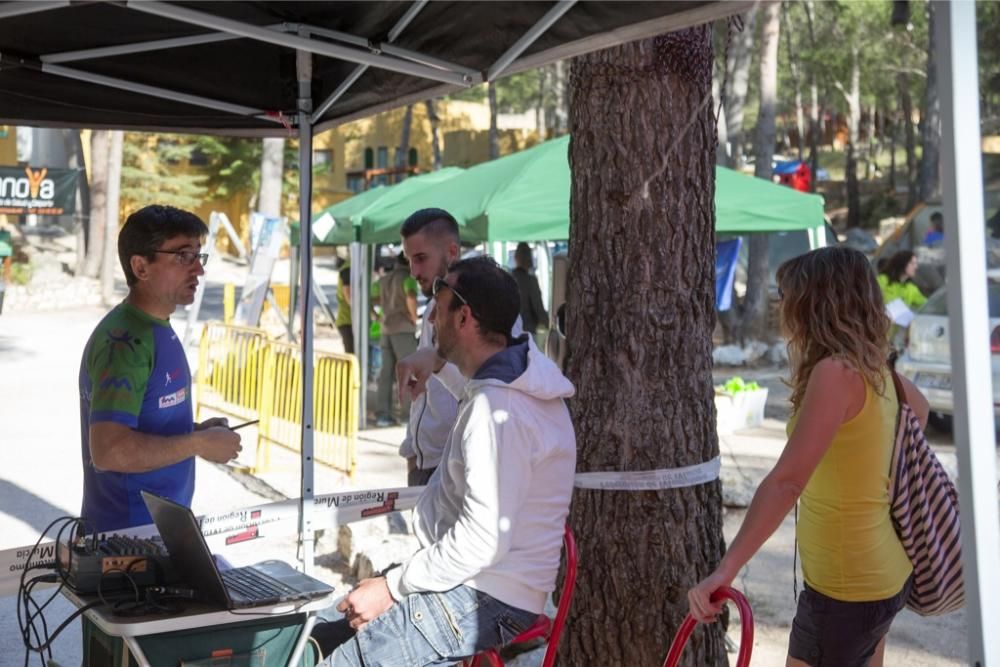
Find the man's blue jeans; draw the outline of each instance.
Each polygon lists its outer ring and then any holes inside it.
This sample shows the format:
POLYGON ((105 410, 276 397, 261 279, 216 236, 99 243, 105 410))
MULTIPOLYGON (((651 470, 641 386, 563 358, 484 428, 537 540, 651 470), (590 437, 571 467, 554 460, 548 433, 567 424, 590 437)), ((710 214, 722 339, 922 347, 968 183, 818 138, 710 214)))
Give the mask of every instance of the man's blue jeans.
POLYGON ((374 620, 320 664, 327 667, 406 667, 451 665, 490 647, 498 647, 506 644, 532 624, 539 615, 507 605, 484 593, 463 585, 443 593, 425 593, 411 594, 374 620))

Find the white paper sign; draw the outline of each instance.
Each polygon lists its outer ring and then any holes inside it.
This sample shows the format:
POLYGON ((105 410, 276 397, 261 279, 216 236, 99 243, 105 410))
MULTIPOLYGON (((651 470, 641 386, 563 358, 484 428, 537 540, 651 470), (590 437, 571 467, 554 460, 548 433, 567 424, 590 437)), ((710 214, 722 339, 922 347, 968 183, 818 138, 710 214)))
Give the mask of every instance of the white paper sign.
POLYGON ((903 327, 908 327, 914 318, 914 314, 899 297, 885 305, 887 314, 893 323, 903 327))

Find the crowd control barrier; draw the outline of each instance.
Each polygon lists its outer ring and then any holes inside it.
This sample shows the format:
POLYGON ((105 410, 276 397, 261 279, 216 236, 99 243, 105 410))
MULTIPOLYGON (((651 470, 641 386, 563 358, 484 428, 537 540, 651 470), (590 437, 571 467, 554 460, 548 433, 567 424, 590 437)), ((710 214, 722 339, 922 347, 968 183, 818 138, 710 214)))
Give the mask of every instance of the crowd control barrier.
MULTIPOLYGON (((253 473, 270 469, 272 444, 298 452, 301 448, 301 426, 302 386, 301 351, 298 345, 268 339, 264 330, 210 322, 201 337, 197 383, 197 412, 199 421, 203 407, 242 420, 259 419, 253 473)), ((359 365, 353 355, 318 352, 314 356, 313 427, 314 459, 354 477, 356 468, 356 448, 360 385, 359 365)))

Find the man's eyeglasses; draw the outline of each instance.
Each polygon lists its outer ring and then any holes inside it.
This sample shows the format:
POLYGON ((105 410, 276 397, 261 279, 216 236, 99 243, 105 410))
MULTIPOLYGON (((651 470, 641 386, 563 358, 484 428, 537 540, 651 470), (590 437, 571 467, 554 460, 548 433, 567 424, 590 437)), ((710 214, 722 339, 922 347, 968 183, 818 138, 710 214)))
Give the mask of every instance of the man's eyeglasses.
POLYGON ((175 250, 171 251, 165 250, 155 250, 154 253, 165 254, 170 254, 175 256, 177 262, 184 266, 190 266, 197 260, 202 266, 206 266, 209 255, 206 253, 202 253, 186 250, 175 250))
POLYGON ((444 278, 440 277, 436 277, 432 284, 432 296, 436 299, 440 290, 447 287, 462 304, 469 307, 475 317, 476 313, 467 299, 458 292, 455 287, 446 282, 444 278))

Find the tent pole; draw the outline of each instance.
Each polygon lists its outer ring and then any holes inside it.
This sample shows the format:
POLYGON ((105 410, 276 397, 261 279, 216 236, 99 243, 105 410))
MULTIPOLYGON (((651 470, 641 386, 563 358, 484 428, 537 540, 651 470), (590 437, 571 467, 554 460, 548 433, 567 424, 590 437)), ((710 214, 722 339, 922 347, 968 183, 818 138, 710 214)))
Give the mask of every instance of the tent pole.
POLYGON ((314 561, 314 537, 312 521, 312 508, 314 493, 314 457, 313 400, 314 396, 313 357, 313 309, 312 270, 313 266, 311 201, 312 187, 312 126, 310 122, 312 107, 311 90, 312 68, 311 54, 301 50, 296 53, 297 57, 300 196, 300 279, 299 296, 303 304, 301 315, 301 370, 302 374, 301 447, 301 492, 299 502, 300 555, 304 572, 311 573, 314 561))
POLYGON ((942 118, 941 169, 945 224, 946 283, 950 333, 954 416, 954 441, 958 459, 968 656, 970 666, 1000 665, 1000 644, 994 637, 1000 622, 1000 519, 997 506, 993 399, 987 304, 983 193, 975 3, 934 2, 939 49, 938 72, 942 118))
POLYGON ((350 245, 351 267, 351 306, 354 343, 354 353, 358 361, 360 380, 360 389, 358 405, 358 422, 361 428, 366 428, 368 376, 369 363, 367 322, 370 268, 368 262, 368 246, 356 241, 350 245))

